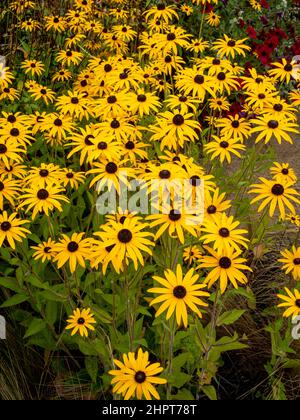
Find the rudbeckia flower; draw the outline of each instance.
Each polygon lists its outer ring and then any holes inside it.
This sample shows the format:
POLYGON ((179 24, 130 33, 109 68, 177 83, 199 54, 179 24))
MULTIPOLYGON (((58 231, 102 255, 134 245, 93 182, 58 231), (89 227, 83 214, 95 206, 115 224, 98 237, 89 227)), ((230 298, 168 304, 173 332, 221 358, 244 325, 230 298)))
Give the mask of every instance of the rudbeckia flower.
POLYGON ((166 384, 167 380, 156 376, 164 370, 160 365, 160 363, 151 363, 149 360, 149 353, 139 349, 137 355, 131 352, 127 354, 123 354, 123 363, 115 359, 114 363, 119 369, 110 370, 108 373, 114 377, 111 382, 114 385, 113 392, 117 394, 121 394, 125 400, 129 400, 131 397, 135 397, 140 401, 144 395, 147 400, 151 400, 152 396, 159 401, 160 397, 153 384, 166 384))
POLYGON ((287 250, 282 251, 281 254, 283 258, 279 259, 278 261, 284 264, 282 268, 285 272, 287 274, 291 273, 295 281, 296 280, 300 280, 300 247, 296 248, 297 247, 293 245, 292 249, 291 251, 287 250))
POLYGON ((183 277, 182 267, 178 264, 175 272, 169 269, 164 272, 164 278, 157 276, 153 276, 154 280, 159 283, 160 287, 155 287, 148 290, 149 293, 154 293, 159 295, 150 302, 150 306, 160 304, 156 312, 155 317, 157 317, 167 310, 166 319, 168 320, 173 314, 175 311, 177 325, 180 326, 182 323, 186 329, 188 325, 188 316, 187 307, 200 318, 202 318, 202 314, 197 306, 208 307, 208 304, 201 298, 211 296, 208 292, 202 290, 207 286, 203 283, 197 283, 199 276, 192 267, 183 277))
POLYGON ((68 325, 67 324, 66 330, 72 329, 71 336, 75 335, 78 331, 82 337, 88 337, 88 330, 90 330, 94 331, 95 329, 93 325, 91 325, 96 323, 96 319, 95 321, 94 316, 90 311, 90 308, 80 310, 79 308, 78 308, 73 311, 73 315, 70 316, 67 321, 68 325))
POLYGON ((26 234, 32 233, 27 229, 21 226, 29 222, 28 221, 17 218, 17 213, 12 213, 10 216, 5 210, 0 216, 0 247, 6 239, 11 248, 16 249, 15 242, 21 242, 22 238, 26 238, 26 234))
POLYGON ((280 294, 276 295, 284 302, 277 305, 278 307, 282 307, 286 308, 285 312, 283 313, 283 317, 288 317, 292 316, 293 318, 299 315, 300 313, 300 292, 296 289, 294 289, 294 294, 292 291, 285 287, 285 289, 286 295, 280 294))
POLYGON ((62 235, 62 239, 53 246, 53 250, 56 254, 53 261, 57 263, 58 268, 60 268, 68 262, 71 273, 74 273, 78 264, 85 269, 86 265, 86 260, 88 260, 90 256, 90 238, 83 239, 85 233, 73 233, 70 238, 68 235, 62 235))

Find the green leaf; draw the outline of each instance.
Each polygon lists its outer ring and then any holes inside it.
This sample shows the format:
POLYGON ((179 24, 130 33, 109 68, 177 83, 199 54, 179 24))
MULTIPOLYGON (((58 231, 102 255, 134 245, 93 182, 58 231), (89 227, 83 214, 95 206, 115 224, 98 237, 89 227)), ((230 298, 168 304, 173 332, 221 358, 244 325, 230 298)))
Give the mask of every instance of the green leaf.
POLYGON ((190 381, 191 377, 191 375, 189 375, 183 372, 177 372, 179 371, 175 372, 174 372, 172 376, 168 378, 168 380, 169 384, 177 388, 180 388, 189 381, 190 381))
POLYGON ((46 305, 46 309, 45 312, 46 318, 50 325, 54 325, 57 319, 58 307, 58 306, 57 302, 51 301, 47 301, 46 305))
POLYGON ((173 359, 173 363, 172 363, 174 371, 180 370, 185 364, 190 357, 191 359, 191 357, 190 353, 186 352, 187 353, 183 353, 177 356, 173 359))
POLYGON ((6 278, 0 278, 0 286, 2 286, 14 291, 14 292, 18 293, 22 293, 22 290, 19 286, 17 280, 13 278, 8 278, 8 277, 6 278))
POLYGON ((233 310, 224 312, 218 319, 217 322, 217 326, 226 325, 230 325, 237 321, 245 312, 245 310, 241 310, 235 309, 233 310))
POLYGON ((87 356, 89 357, 85 357, 85 366, 87 371, 93 382, 94 383, 96 382, 98 373, 98 359, 97 357, 93 357, 87 356))
POLYGON ((290 359, 286 360, 283 364, 283 368, 296 368, 294 369, 300 368, 300 359, 290 359))
POLYGON ((36 334, 43 330, 46 326, 44 319, 34 318, 29 325, 26 332, 24 336, 24 338, 27 338, 36 334))
POLYGON ((11 307, 12 306, 17 305, 28 300, 29 298, 29 297, 23 294, 17 294, 15 295, 4 302, 1 306, 1 308, 11 307))
POLYGON ((201 389, 209 399, 215 401, 218 399, 217 396, 216 391, 214 386, 210 385, 205 385, 204 387, 203 385, 201 389))
POLYGON ((98 355, 97 351, 92 343, 89 343, 80 338, 78 340, 78 345, 80 350, 84 355, 89 356, 96 356, 98 355))

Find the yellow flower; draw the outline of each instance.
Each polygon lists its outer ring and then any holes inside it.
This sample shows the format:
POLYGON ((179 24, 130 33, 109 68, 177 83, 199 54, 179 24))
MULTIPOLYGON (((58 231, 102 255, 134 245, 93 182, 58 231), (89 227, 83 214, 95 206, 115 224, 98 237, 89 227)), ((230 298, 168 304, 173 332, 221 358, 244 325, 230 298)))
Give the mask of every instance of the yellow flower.
POLYGON ((275 180, 268 180, 262 177, 260 178, 261 184, 255 184, 251 186, 250 194, 251 193, 259 194, 251 202, 251 204, 255 203, 258 201, 262 201, 257 211, 260 212, 269 205, 269 213, 271 217, 273 216, 277 207, 278 207, 280 214, 281 218, 285 220, 286 211, 285 206, 293 213, 295 213, 295 208, 292 202, 300 204, 299 198, 294 197, 300 195, 295 189, 291 188, 294 184, 294 182, 284 182, 280 183, 275 180))
POLYGON ((72 315, 68 318, 67 323, 70 325, 67 325, 66 330, 71 329, 72 329, 71 336, 75 335, 78 331, 82 337, 88 337, 88 330, 90 330, 94 331, 95 329, 93 325, 91 325, 96 323, 96 322, 92 313, 90 313, 90 308, 80 310, 79 308, 78 308, 73 311, 73 315, 72 315))
POLYGON ((15 250, 15 242, 21 242, 23 237, 24 239, 27 233, 28 234, 32 233, 27 229, 21 226, 29 222, 28 221, 17 218, 17 213, 13 213, 9 216, 5 210, 0 216, 0 247, 6 239, 11 248, 15 250))
POLYGON ((114 377, 111 382, 114 386, 113 393, 121 394, 125 400, 128 400, 134 396, 140 401, 144 395, 147 400, 151 400, 152 396, 159 401, 160 397, 153 384, 166 384, 168 380, 155 376, 163 371, 163 369, 159 363, 151 363, 149 360, 149 353, 139 349, 136 357, 134 353, 130 352, 127 354, 123 354, 123 363, 115 359, 114 362, 119 369, 110 370, 108 373, 114 377))
POLYGON ((286 295, 279 294, 277 295, 280 299, 284 301, 284 302, 277 305, 279 307, 287 307, 287 308, 283 314, 283 317, 287 317, 291 316, 295 317, 299 315, 300 313, 300 292, 296 289, 294 289, 294 293, 287 288, 285 286, 285 292, 287 293, 287 297, 286 295))
POLYGON ((218 39, 217 41, 213 42, 212 50, 216 50, 222 59, 225 56, 234 58, 236 54, 239 55, 246 56, 245 51, 250 51, 251 49, 252 48, 244 44, 244 41, 248 39, 246 38, 237 41, 229 37, 225 34, 224 35, 224 39, 218 39))
POLYGON ((225 291, 229 280, 237 290, 238 287, 238 283, 245 284, 248 282, 246 275, 241 270, 253 271, 251 268, 244 264, 248 260, 240 257, 241 251, 236 251, 233 249, 219 250, 215 251, 211 248, 206 246, 205 248, 211 255, 201 257, 199 268, 207 268, 211 269, 204 282, 208 284, 209 289, 215 282, 220 281, 220 288, 222 295, 225 291))
POLYGON ((84 233, 73 233, 70 237, 66 235, 62 235, 63 239, 57 243, 53 246, 53 250, 56 254, 53 261, 57 263, 58 268, 62 268, 68 261, 71 273, 74 273, 78 264, 85 269, 86 265, 86 261, 90 256, 90 239, 83 239, 84 233))
POLYGON ((164 278, 153 275, 153 279, 164 287, 155 287, 148 290, 151 293, 159 294, 160 295, 151 301, 150 306, 161 304, 155 315, 157 317, 167 310, 166 318, 167 320, 172 316, 175 310, 176 320, 179 327, 182 323, 187 329, 188 323, 188 318, 187 307, 195 313, 202 319, 202 314, 199 309, 198 306, 208 307, 207 303, 203 301, 200 297, 209 297, 210 293, 200 290, 206 287, 206 285, 202 283, 197 283, 199 276, 192 267, 183 277, 182 269, 179 263, 175 272, 169 269, 164 272, 164 278))
POLYGON ((284 257, 280 259, 277 261, 284 263, 283 267, 282 268, 285 272, 287 274, 291 273, 295 281, 296 280, 300 280, 300 247, 296 248, 293 244, 292 250, 291 251, 287 250, 282 251, 281 254, 284 257))

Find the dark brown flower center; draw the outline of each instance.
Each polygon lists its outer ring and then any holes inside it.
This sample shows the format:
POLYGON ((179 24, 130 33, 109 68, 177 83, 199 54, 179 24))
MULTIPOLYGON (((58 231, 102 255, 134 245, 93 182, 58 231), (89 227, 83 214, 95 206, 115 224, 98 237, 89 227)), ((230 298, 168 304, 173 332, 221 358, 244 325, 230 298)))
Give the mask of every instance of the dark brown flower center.
POLYGON ((270 120, 268 123, 268 127, 272 129, 276 129, 279 125, 278 121, 274 120, 270 120))
POLYGON ((231 267, 232 263, 230 259, 231 258, 226 257, 222 257, 219 261, 219 266, 224 269, 229 269, 231 267))
POLYGON ((4 190, 5 186, 4 186, 3 182, 0 181, 0 192, 4 190))
POLYGON ((9 115, 7 119, 8 122, 11 123, 15 123, 16 121, 16 117, 13 115, 9 115))
POLYGON ((137 383, 140 384, 144 383, 146 380, 146 375, 143 371, 139 371, 135 374, 134 378, 137 383))
POLYGON ((85 323, 85 319, 83 317, 79 317, 81 318, 78 318, 77 323, 79 325, 84 325, 85 323))
POLYGON ((229 40, 227 44, 229 47, 234 47, 236 44, 237 43, 233 40, 229 40))
POLYGON ((16 128, 12 128, 10 132, 10 135, 14 137, 15 137, 19 136, 20 133, 18 129, 16 128))
POLYGON ((226 228, 221 228, 219 231, 219 235, 224 238, 226 238, 230 236, 230 231, 226 228))
POLYGON ((210 214, 214 214, 218 211, 217 210, 216 206, 212 205, 210 205, 207 209, 207 213, 210 214))
POLYGON ((132 235, 131 231, 127 229, 121 229, 118 234, 118 238, 121 243, 129 243, 132 239, 133 236, 132 235))
POLYGON ((142 94, 141 94, 137 96, 137 101, 140 102, 146 102, 147 98, 146 95, 142 94))
POLYGON ((183 125, 185 120, 184 121, 184 117, 180 114, 178 114, 174 116, 173 119, 173 124, 177 126, 179 126, 183 125))
POLYGON ((39 175, 42 177, 47 177, 49 175, 49 171, 47 169, 43 169, 39 171, 39 175))
POLYGON ((69 243, 67 247, 68 251, 72 253, 77 251, 79 248, 79 246, 77 242, 73 241, 69 242, 69 243))
POLYGON ((125 144, 125 148, 128 150, 133 150, 135 147, 135 145, 133 141, 129 141, 125 144))
POLYGON ((201 181, 199 176, 198 175, 194 175, 190 177, 189 182, 193 187, 197 187, 201 185, 201 181))
POLYGON ((167 36, 167 40, 170 41, 174 41, 176 39, 176 35, 173 33, 169 33, 167 36))
POLYGON ((55 118, 54 124, 55 126, 60 127, 63 125, 62 120, 58 118, 56 120, 55 118))
POLYGON ((180 220, 181 219, 181 215, 180 212, 174 209, 172 209, 169 214, 168 216, 171 221, 175 222, 180 220))
POLYGON ((274 110, 278 112, 281 112, 283 109, 283 105, 279 103, 280 104, 275 104, 273 107, 274 110))
POLYGON ((222 81, 226 79, 226 76, 224 72, 220 72, 219 74, 218 72, 217 79, 221 81, 222 81))
POLYGON ((234 121, 233 120, 231 124, 233 128, 238 128, 240 124, 239 121, 235 120, 234 121))
POLYGON ((10 230, 11 226, 11 223, 7 221, 3 222, 2 222, 0 226, 1 230, 5 232, 9 230, 10 230))
POLYGON ((300 265, 300 258, 295 258, 293 261, 294 265, 300 265))
POLYGON ((212 62, 213 65, 220 65, 220 60, 216 58, 214 58, 212 62))
POLYGON ((258 96, 259 100, 260 98, 261 100, 266 98, 266 95, 262 93, 261 92, 258 96))
POLYGON ((37 193, 37 198, 40 200, 46 200, 49 196, 49 194, 47 190, 45 189, 40 189, 37 193))
POLYGON ((7 151, 7 146, 4 144, 0 144, 0 154, 5 154, 7 151))
POLYGON ((120 126, 119 120, 118 122, 115 118, 111 123, 111 125, 110 123, 112 129, 118 129, 120 126))
POLYGON ((49 254, 51 250, 51 248, 49 247, 45 247, 44 249, 44 253, 49 254))
POLYGON ((116 96, 112 95, 107 98, 107 102, 110 104, 113 104, 117 102, 117 100, 116 96))
POLYGON ((289 170, 287 168, 283 168, 285 169, 282 169, 282 174, 284 175, 288 175, 289 174, 289 170))
POLYGON ((105 169, 107 173, 112 174, 116 173, 118 169, 117 163, 116 165, 114 162, 110 162, 106 165, 105 169))
POLYGON ((276 196, 280 196, 284 194, 284 187, 280 184, 275 184, 272 188, 271 193, 272 191, 272 194, 276 196))
POLYGON ((107 73, 111 71, 112 71, 112 66, 110 64, 106 64, 104 67, 104 71, 107 73))
POLYGON ((107 143, 103 141, 102 141, 100 142, 99 142, 97 147, 98 147, 99 150, 106 150, 108 147, 107 143))
POLYGON ((169 179, 171 176, 171 172, 168 170, 163 170, 159 172, 159 177, 162 179, 169 179))
POLYGON ((224 148, 225 149, 229 147, 229 143, 227 141, 224 141, 220 142, 220 147, 224 148))
POLYGON ((293 70, 293 66, 289 63, 285 65, 284 70, 287 72, 291 72, 293 70))
POLYGON ((79 99, 77 97, 73 97, 71 100, 71 103, 75 105, 79 103, 79 99))
POLYGON ((194 79, 194 82, 197 84, 203 84, 204 82, 204 76, 202 75, 196 75, 194 79))
POLYGON ((178 286, 177 286, 173 289, 173 293, 174 297, 176 297, 178 299, 182 299, 186 296, 187 292, 185 287, 180 285, 178 286))
POLYGON ((299 308, 300 308, 300 299, 298 299, 295 301, 295 305, 299 308))

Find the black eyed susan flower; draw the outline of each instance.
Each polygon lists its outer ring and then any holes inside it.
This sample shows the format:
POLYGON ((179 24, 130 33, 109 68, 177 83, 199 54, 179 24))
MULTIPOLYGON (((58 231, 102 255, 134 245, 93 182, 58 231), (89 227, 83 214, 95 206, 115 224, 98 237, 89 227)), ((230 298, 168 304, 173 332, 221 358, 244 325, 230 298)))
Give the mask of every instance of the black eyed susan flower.
POLYGON ((5 66, 1 61, 0 66, 0 89, 3 89, 8 88, 14 79, 13 73, 10 71, 9 67, 5 67, 5 66))
POLYGON ((295 197, 300 195, 295 189, 291 188, 294 184, 294 182, 284 182, 280 183, 275 180, 268 180, 262 177, 258 179, 260 179, 261 183, 252 185, 251 188, 250 193, 254 193, 258 195, 251 202, 251 204, 262 201, 258 209, 259 213, 260 212, 269 205, 269 213, 271 217, 274 215, 276 209, 278 208, 282 219, 285 219, 286 211, 286 207, 293 213, 295 213, 295 208, 292 202, 300 204, 299 198, 295 197))
POLYGON ((36 76, 34 75, 40 76, 44 72, 45 68, 44 64, 42 62, 35 60, 26 60, 22 63, 21 68, 25 69, 25 73, 30 75, 31 76, 36 76))
POLYGON ((160 102, 158 97, 154 94, 150 92, 146 92, 139 89, 137 93, 128 93, 126 100, 128 104, 133 115, 138 114, 141 119, 144 115, 148 115, 152 112, 157 112, 160 107, 160 102))
POLYGON ((289 95, 289 97, 292 102, 293 106, 300 106, 300 94, 299 90, 292 90, 289 95))
POLYGON ((277 162, 273 162, 275 166, 270 168, 270 171, 273 176, 274 179, 280 183, 285 182, 291 182, 296 183, 297 179, 297 177, 294 170, 291 168, 289 163, 283 163, 281 164, 277 162))
POLYGON ((0 141, 4 141, 5 143, 12 142, 17 146, 24 146, 27 144, 31 144, 31 143, 34 139, 31 135, 31 133, 27 125, 19 124, 15 123, 15 124, 8 123, 2 128, 0 128, 0 141))
POLYGON ((24 179, 27 173, 27 171, 25 170, 28 168, 24 165, 19 164, 9 160, 8 165, 6 165, 2 162, 0 162, 0 176, 4 175, 9 179, 13 179, 15 178, 20 179, 24 179))
POLYGON ((79 187, 79 185, 85 182, 85 173, 83 172, 75 172, 70 168, 62 168, 61 173, 60 178, 59 176, 60 181, 64 187, 70 186, 72 188, 77 190, 79 187))
POLYGON ((207 23, 211 26, 215 27, 219 26, 220 22, 220 16, 217 14, 212 10, 212 11, 208 13, 205 19, 206 19, 207 23))
POLYGON ((300 227, 300 216, 296 214, 292 214, 292 213, 286 216, 286 220, 290 222, 295 225, 295 226, 300 227))
POLYGON ((83 58, 83 54, 77 51, 67 50, 61 50, 56 56, 56 61, 63 64, 61 65, 64 66, 70 66, 71 64, 76 65, 78 65, 83 58))
POLYGON ((96 189, 99 193, 106 186, 110 192, 113 188, 119 193, 122 186, 126 186, 129 187, 129 178, 134 178, 134 169, 124 166, 126 162, 125 161, 117 162, 107 161, 102 163, 94 162, 93 165, 93 169, 87 172, 87 174, 95 174, 95 176, 90 183, 90 187, 97 183, 96 189))
POLYGON ((3 163, 6 167, 10 167, 10 162, 22 162, 23 159, 21 154, 27 153, 26 152, 26 150, 22 148, 22 147, 18 145, 15 140, 8 140, 4 141, 0 139, 0 163, 4 162, 3 163))
POLYGON ((226 159, 229 164, 232 160, 231 153, 238 157, 241 158, 239 151, 244 151, 246 148, 246 146, 240 143, 240 139, 236 137, 236 139, 228 137, 218 137, 213 134, 213 141, 207 143, 204 147, 205 152, 211 155, 210 158, 212 160, 218 157, 222 164, 226 159))
POLYGON ((165 148, 177 150, 179 147, 183 147, 185 142, 195 141, 201 131, 201 126, 199 122, 193 119, 193 113, 183 114, 167 111, 158 115, 155 125, 150 125, 149 130, 154 133, 151 138, 152 141, 160 141, 161 151, 165 148))
POLYGON ((53 249, 56 243, 55 243, 51 238, 46 241, 41 243, 37 246, 32 246, 31 248, 35 250, 33 257, 36 260, 42 259, 41 260, 43 264, 46 261, 51 261, 56 256, 56 252, 53 249))
POLYGON ((176 88, 186 96, 190 94, 195 98, 196 98, 203 102, 207 92, 211 94, 214 98, 215 94, 213 88, 213 81, 212 77, 204 74, 202 70, 200 70, 195 66, 192 68, 188 68, 184 69, 181 73, 176 76, 176 88))
POLYGON ((195 39, 191 40, 191 41, 187 47, 187 50, 189 50, 195 53, 201 53, 205 51, 209 46, 209 42, 204 40, 203 38, 198 38, 200 39, 195 39))
POLYGON ((271 64, 276 68, 269 70, 269 74, 276 79, 280 80, 281 82, 286 81, 284 82, 289 83, 291 79, 297 80, 299 78, 300 74, 299 67, 298 63, 294 60, 293 60, 289 62, 284 58, 283 58, 281 63, 279 62, 275 62, 271 64))
POLYGON ((73 233, 70 237, 66 235, 62 235, 62 239, 53 246, 53 250, 56 254, 53 261, 57 263, 58 268, 60 268, 69 262, 69 266, 71 273, 74 273, 78 264, 85 269, 86 265, 86 261, 89 260, 90 254, 90 250, 91 242, 89 238, 83 239, 85 233, 73 233))
POLYGON ((227 210, 231 207, 231 203, 230 200, 225 200, 225 193, 220 193, 220 192, 219 188, 217 188, 212 192, 211 192, 206 189, 205 188, 204 216, 204 220, 211 220, 213 221, 216 215, 220 215, 223 212, 227 210))
POLYGON ((58 16, 46 16, 44 17, 45 23, 45 27, 46 31, 49 31, 53 29, 55 31, 59 32, 63 32, 66 28, 66 22, 64 17, 58 16))
POLYGON ((210 107, 212 110, 221 112, 224 111, 228 111, 230 107, 230 104, 226 97, 220 96, 222 97, 219 97, 213 98, 209 100, 210 107))
POLYGON ((298 126, 297 124, 293 123, 288 119, 283 117, 279 117, 275 118, 268 115, 264 115, 258 117, 252 121, 256 126, 251 129, 251 133, 259 133, 256 139, 256 143, 262 140, 267 144, 274 136, 280 145, 283 139, 284 140, 292 144, 294 143, 289 133, 299 133, 298 126))
POLYGON ((179 19, 178 13, 174 10, 175 6, 171 5, 167 5, 163 2, 160 2, 143 13, 145 13, 145 15, 146 21, 153 20, 158 20, 162 19, 164 22, 168 23, 174 18, 179 19))
POLYGON ((258 11, 260 11, 262 8, 262 6, 260 2, 256 0, 249 0, 249 2, 251 6, 254 9, 258 11))
POLYGON ((197 283, 199 276, 192 267, 183 277, 182 268, 178 263, 175 273, 169 269, 164 272, 164 278, 156 276, 152 278, 162 286, 158 287, 155 287, 148 290, 149 293, 154 293, 160 295, 151 301, 150 306, 160 304, 160 306, 156 312, 155 317, 157 317, 167 310, 166 318, 168 321, 175 311, 177 325, 180 326, 182 323, 186 329, 188 325, 188 308, 202 319, 202 314, 199 309, 198 306, 208 307, 207 303, 203 301, 200 297, 209 297, 210 293, 200 290, 207 286, 203 283, 197 283))
POLYGON ((180 8, 183 13, 184 13, 188 16, 190 16, 193 12, 194 11, 193 7, 192 7, 187 4, 182 4, 180 8))
POLYGON ((26 212, 32 211, 32 220, 34 220, 39 212, 45 213, 48 217, 50 211, 56 209, 62 213, 62 207, 61 202, 69 202, 68 198, 61 194, 64 190, 58 186, 50 186, 50 185, 43 187, 39 185, 31 185, 30 188, 25 188, 24 191, 25 193, 20 197, 21 203, 19 204, 19 208, 27 207, 26 212))
POLYGON ((105 246, 103 241, 98 241, 93 239, 91 243, 91 252, 90 259, 91 267, 94 268, 99 269, 99 265, 102 265, 102 271, 105 275, 110 262, 112 264, 116 272, 119 273, 124 271, 124 267, 128 265, 129 261, 128 258, 125 258, 125 263, 123 266, 123 261, 119 260, 117 256, 110 258, 110 254, 115 245, 105 246))
POLYGON ((184 248, 183 255, 183 260, 189 265, 191 265, 193 263, 199 262, 199 261, 203 254, 202 253, 198 246, 194 246, 191 246, 184 248))
POLYGON ((72 78, 72 74, 69 70, 65 69, 61 69, 55 73, 52 78, 52 82, 60 81, 61 82, 69 80, 72 78))
POLYGON ((14 101, 20 97, 20 93, 18 90, 11 87, 5 87, 7 88, 0 89, 0 100, 9 99, 7 100, 14 101))
POLYGON ((14 202, 19 192, 21 186, 19 181, 16 181, 8 178, 4 175, 0 175, 0 210, 3 210, 4 206, 4 200, 6 200, 10 203, 12 207, 14 206, 14 202))
POLYGON ((56 137, 60 140, 66 138, 68 133, 72 133, 74 129, 74 124, 72 118, 65 115, 60 115, 56 113, 47 114, 43 121, 41 122, 40 127, 42 131, 48 131, 49 136, 56 137))
POLYGON ((201 217, 186 213, 182 210, 180 210, 169 205, 164 205, 161 214, 154 214, 147 216, 147 220, 151 221, 150 224, 151 227, 155 227, 161 225, 158 230, 155 236, 155 240, 161 237, 164 232, 168 231, 169 236, 173 237, 178 237, 179 240, 183 245, 185 241, 184 235, 184 231, 186 231, 192 235, 192 236, 197 237, 197 227, 201 221, 201 217))
POLYGON ((145 149, 151 145, 142 142, 131 140, 127 140, 129 141, 123 141, 122 145, 122 149, 121 153, 125 160, 128 160, 133 163, 136 164, 137 159, 147 159, 148 157, 147 151, 145 149))
POLYGON ((264 112, 269 115, 273 120, 273 118, 276 120, 281 117, 295 121, 297 120, 297 112, 296 108, 291 105, 288 104, 285 100, 275 96, 265 104, 264 108, 264 112))
POLYGON ((25 179, 26 184, 31 185, 29 186, 38 184, 42 187, 49 185, 59 185, 59 181, 61 174, 61 170, 59 166, 52 163, 47 164, 41 163, 40 167, 33 167, 29 170, 27 175, 25 179))
POLYGON ((141 251, 145 252, 151 256, 153 251, 149 248, 155 245, 151 240, 147 239, 149 237, 153 238, 153 234, 143 230, 150 225, 146 223, 142 223, 136 218, 127 218, 123 223, 119 222, 111 221, 109 223, 102 225, 103 231, 94 233, 96 236, 100 237, 105 247, 109 247, 113 246, 108 256, 108 260, 111 261, 117 258, 121 262, 125 263, 128 259, 132 260, 135 268, 137 270, 139 262, 143 267, 144 263, 144 259, 141 251))
POLYGON ((149 360, 149 353, 139 349, 137 355, 131 352, 127 354, 123 354, 123 363, 118 360, 114 360, 115 365, 120 369, 108 371, 110 375, 114 376, 111 382, 114 385, 113 392, 117 394, 121 394, 125 400, 129 400, 132 397, 136 397, 139 401, 145 396, 146 400, 151 400, 152 396, 157 400, 161 399, 153 384, 166 384, 167 380, 156 376, 164 370, 159 363, 151 363, 149 360))
POLYGON ((66 330, 72 329, 71 336, 76 335, 74 334, 78 333, 83 337, 88 337, 88 330, 94 331, 95 329, 93 325, 91 325, 96 323, 96 321, 93 314, 90 312, 90 308, 83 309, 81 310, 78 308, 73 311, 73 315, 70 316, 67 321, 68 325, 66 326, 66 330))
POLYGON ((225 34, 224 35, 224 39, 218 39, 217 41, 213 42, 212 50, 216 50, 222 59, 224 56, 233 58, 237 55, 241 55, 245 57, 246 56, 245 51, 249 51, 252 48, 243 43, 248 39, 246 38, 239 40, 235 40, 229 37, 225 34))
POLYGON ((199 106, 200 101, 190 96, 180 95, 169 95, 167 99, 164 102, 171 111, 178 109, 178 113, 183 115, 187 114, 191 111, 195 112, 196 114, 197 108, 198 104, 199 106))
POLYGON ((238 139, 242 141, 250 136, 250 132, 251 127, 245 118, 241 117, 237 114, 234 116, 230 115, 227 117, 221 118, 217 120, 216 125, 217 128, 221 128, 221 136, 227 137, 229 138, 238 139))
POLYGON ((277 91, 270 91, 262 84, 259 85, 254 89, 250 91, 246 92, 247 97, 246 100, 247 105, 257 112, 265 110, 269 103, 273 101, 275 96, 277 95, 277 91))
POLYGON ((37 85, 30 89, 29 88, 29 92, 33 98, 37 101, 41 99, 48 105, 49 103, 53 103, 55 98, 55 92, 49 88, 48 87, 37 84, 37 85))
POLYGON ((247 242, 250 242, 244 235, 248 233, 246 229, 237 229, 241 222, 234 221, 233 215, 229 217, 224 213, 220 215, 216 215, 213 219, 215 220, 209 220, 205 221, 201 229, 204 233, 200 239, 201 239, 205 245, 213 243, 213 248, 216 250, 230 250, 230 248, 234 248, 237 251, 239 251, 241 246, 245 248, 248 248, 247 242))
POLYGON ((296 289, 294 289, 294 294, 292 291, 285 287, 285 289, 286 295, 280 294, 276 296, 285 302, 276 305, 279 307, 285 307, 287 308, 283 314, 283 317, 291 317, 289 316, 295 317, 299 315, 300 313, 300 292, 296 289))
POLYGON ((0 246, 2 246, 3 242, 6 240, 11 248, 15 250, 15 242, 21 242, 23 237, 24 239, 28 233, 29 235, 31 231, 21 226, 29 222, 17 217, 17 213, 12 213, 10 216, 5 210, 0 216, 0 246))
POLYGON ((84 118, 89 119, 89 117, 92 113, 88 105, 88 102, 84 93, 82 93, 75 91, 68 91, 68 94, 58 97, 57 102, 57 108, 62 114, 66 115, 70 115, 71 117, 75 117, 81 120, 84 118))
POLYGON ((282 268, 285 272, 287 274, 291 273, 295 281, 296 280, 300 280, 300 247, 296 248, 293 244, 292 250, 291 251, 287 250, 282 251, 281 254, 283 258, 279 259, 278 261, 283 263, 284 264, 282 268))
POLYGON ((225 291, 230 281, 237 290, 238 287, 238 283, 245 284, 248 282, 246 275, 244 274, 242 270, 252 271, 251 268, 244 264, 247 259, 240 257, 241 251, 237 251, 232 248, 231 249, 214 251, 212 248, 206 246, 205 249, 212 255, 206 255, 201 258, 199 268, 206 268, 211 269, 204 282, 208 284, 209 289, 215 282, 220 281, 220 288, 222 295, 225 291))

